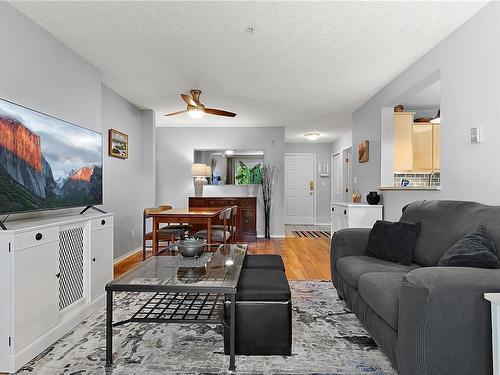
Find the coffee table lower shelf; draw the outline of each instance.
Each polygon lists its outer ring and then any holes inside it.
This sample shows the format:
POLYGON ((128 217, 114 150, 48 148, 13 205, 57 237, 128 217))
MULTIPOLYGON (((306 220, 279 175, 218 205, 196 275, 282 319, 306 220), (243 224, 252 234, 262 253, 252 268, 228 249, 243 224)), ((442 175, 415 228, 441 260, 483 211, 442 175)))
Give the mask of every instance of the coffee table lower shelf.
POLYGON ((230 360, 229 371, 233 372, 236 368, 235 361, 235 350, 234 346, 235 338, 235 292, 229 293, 230 301, 230 325, 224 321, 224 308, 225 294, 217 293, 173 292, 156 292, 131 318, 117 322, 113 322, 113 290, 107 290, 106 295, 106 367, 111 367, 113 362, 112 339, 112 331, 114 327, 129 323, 183 323, 194 324, 198 323, 227 325, 230 330, 230 360))
POLYGON ((144 323, 207 323, 219 324, 223 323, 223 310, 224 294, 202 293, 168 292, 159 292, 154 295, 129 319, 114 323, 114 327, 131 322, 144 323))

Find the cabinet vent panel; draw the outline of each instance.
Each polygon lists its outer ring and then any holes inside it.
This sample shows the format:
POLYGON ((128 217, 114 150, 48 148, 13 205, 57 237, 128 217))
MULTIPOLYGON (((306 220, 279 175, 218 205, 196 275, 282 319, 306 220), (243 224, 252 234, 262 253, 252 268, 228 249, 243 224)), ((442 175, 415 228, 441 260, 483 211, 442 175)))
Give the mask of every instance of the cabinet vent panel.
POLYGON ((62 310, 79 300, 83 297, 84 289, 84 232, 83 227, 69 229, 59 232, 59 267, 60 272, 59 285, 59 309, 62 310))

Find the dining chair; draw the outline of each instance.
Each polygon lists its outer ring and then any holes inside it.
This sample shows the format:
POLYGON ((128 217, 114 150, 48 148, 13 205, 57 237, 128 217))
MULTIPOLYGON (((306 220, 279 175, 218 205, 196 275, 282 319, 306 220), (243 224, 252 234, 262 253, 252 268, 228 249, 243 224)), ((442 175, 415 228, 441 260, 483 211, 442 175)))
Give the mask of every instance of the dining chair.
MULTIPOLYGON (((159 243, 160 241, 167 242, 167 246, 168 245, 176 240, 185 236, 186 231, 190 229, 190 225, 180 224, 169 224, 159 228, 157 232, 158 236, 157 242, 159 243)), ((168 205, 160 205, 162 206, 149 208, 144 209, 143 216, 143 260, 147 259, 146 258, 146 253, 147 249, 153 247, 147 245, 147 241, 152 241, 153 233, 147 229, 147 221, 151 216, 151 214, 167 210, 172 209, 172 206, 168 205)))
MULTIPOLYGON (((219 218, 222 222, 222 225, 211 225, 212 238, 212 242, 225 243, 231 238, 231 232, 227 229, 229 229, 229 225, 231 221, 232 207, 228 207, 219 214, 219 218)), ((206 229, 199 231, 195 233, 195 237, 199 237, 202 238, 207 239, 208 233, 206 229)))
MULTIPOLYGON (((229 239, 229 243, 235 243, 236 241, 236 232, 237 230, 236 223, 238 206, 234 206, 230 207, 231 213, 231 215, 229 219, 228 218, 227 229, 231 235, 229 239)), ((212 225, 212 231, 217 230, 223 230, 223 225, 212 225)))

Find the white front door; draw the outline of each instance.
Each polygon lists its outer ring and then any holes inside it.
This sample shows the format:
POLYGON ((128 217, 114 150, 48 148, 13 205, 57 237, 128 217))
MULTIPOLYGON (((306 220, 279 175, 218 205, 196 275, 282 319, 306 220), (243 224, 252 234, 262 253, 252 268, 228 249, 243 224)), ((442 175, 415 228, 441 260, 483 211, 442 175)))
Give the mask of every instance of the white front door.
POLYGON ((285 224, 301 224, 310 225, 314 224, 314 218, 315 166, 315 154, 285 154, 285 224))
POLYGON ((333 188, 333 192, 332 197, 334 202, 338 202, 342 201, 342 156, 340 153, 333 156, 332 168, 333 188))

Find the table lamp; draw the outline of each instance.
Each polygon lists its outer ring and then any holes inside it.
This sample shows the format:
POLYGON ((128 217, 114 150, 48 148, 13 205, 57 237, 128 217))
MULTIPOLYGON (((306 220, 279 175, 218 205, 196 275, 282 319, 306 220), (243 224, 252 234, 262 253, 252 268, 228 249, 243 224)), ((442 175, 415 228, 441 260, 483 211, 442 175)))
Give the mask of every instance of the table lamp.
POLYGON ((194 182, 195 196, 197 197, 201 197, 203 192, 203 185, 207 185, 207 181, 205 177, 207 177, 207 167, 205 164, 197 163, 193 163, 191 167, 191 175, 195 178, 194 182))

